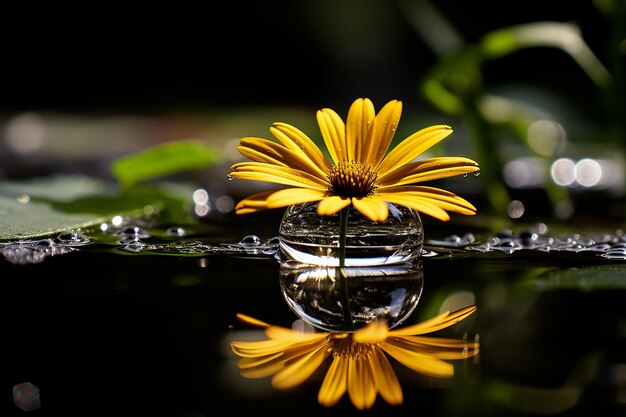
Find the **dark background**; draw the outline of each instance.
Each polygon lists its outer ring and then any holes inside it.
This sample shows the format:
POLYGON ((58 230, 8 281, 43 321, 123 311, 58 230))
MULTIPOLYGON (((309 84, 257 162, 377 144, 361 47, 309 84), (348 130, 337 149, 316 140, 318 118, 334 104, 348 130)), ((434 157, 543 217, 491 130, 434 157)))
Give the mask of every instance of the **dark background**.
MULTIPOLYGON (((413 27, 405 11, 419 1, 352 0, 233 2, 201 2, 184 0, 165 2, 12 2, 4 5, 0 32, 3 45, 0 81, 0 111, 9 113, 29 110, 144 112, 257 105, 305 105, 344 108, 356 97, 368 96, 378 103, 393 98, 418 98, 417 83, 438 56, 413 27)), ((584 38, 602 61, 606 64, 610 24, 591 1, 553 2, 540 0, 501 2, 444 0, 432 3, 469 44, 488 31, 513 24, 544 20, 577 22, 584 38)), ((550 87, 582 99, 592 86, 575 64, 567 63, 570 73, 565 74, 559 64, 571 60, 566 54, 553 50, 521 52, 486 69, 486 74, 494 85, 512 78, 550 87), (527 66, 524 53, 545 54, 545 66, 527 66)))

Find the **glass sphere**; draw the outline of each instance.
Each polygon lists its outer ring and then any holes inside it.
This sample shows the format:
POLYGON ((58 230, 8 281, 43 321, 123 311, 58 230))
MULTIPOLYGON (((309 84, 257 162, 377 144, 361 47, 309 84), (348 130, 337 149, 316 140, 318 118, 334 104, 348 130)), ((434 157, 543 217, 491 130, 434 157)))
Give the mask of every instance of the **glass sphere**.
MULTIPOLYGON (((388 203, 389 213, 387 220, 380 222, 374 222, 364 216, 354 208, 350 208, 346 240, 346 254, 345 267, 386 265, 407 262, 421 255, 424 237, 422 224, 418 211, 409 208, 388 203)), ((279 229, 279 250, 276 256, 282 261, 293 260, 302 263, 325 266, 339 266, 338 251, 339 247, 340 219, 339 213, 328 216, 317 215, 317 202, 289 206, 284 213, 279 229)))

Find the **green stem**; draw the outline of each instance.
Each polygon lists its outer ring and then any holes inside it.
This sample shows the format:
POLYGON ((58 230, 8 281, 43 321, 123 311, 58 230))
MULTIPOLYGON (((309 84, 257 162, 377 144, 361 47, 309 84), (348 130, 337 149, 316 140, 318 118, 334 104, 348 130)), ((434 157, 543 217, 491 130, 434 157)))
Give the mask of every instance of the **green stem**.
POLYGON ((350 306, 350 300, 347 281, 348 277, 345 269, 346 247, 348 220, 350 207, 349 205, 340 211, 340 225, 339 248, 339 269, 338 267, 343 312, 344 316, 344 320, 350 331, 355 331, 354 324, 350 306))

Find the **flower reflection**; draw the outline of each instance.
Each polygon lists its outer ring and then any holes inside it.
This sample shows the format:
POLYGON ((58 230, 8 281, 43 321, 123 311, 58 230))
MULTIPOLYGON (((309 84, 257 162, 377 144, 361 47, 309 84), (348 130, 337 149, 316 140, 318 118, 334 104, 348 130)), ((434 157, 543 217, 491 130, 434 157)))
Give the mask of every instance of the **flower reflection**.
POLYGON ((424 375, 437 378, 448 378, 454 375, 454 366, 445 360, 466 359, 479 353, 479 345, 477 341, 426 336, 423 335, 449 327, 468 317, 476 310, 476 306, 469 306, 452 312, 447 311, 426 321, 405 327, 390 330, 384 321, 373 322, 353 333, 339 332, 305 332, 268 324, 243 314, 236 315, 240 320, 248 324, 263 328, 268 339, 256 341, 233 341, 231 345, 233 352, 240 357, 238 364, 242 375, 247 378, 257 378, 272 377, 272 387, 279 389, 293 388, 307 380, 330 356, 332 360, 318 393, 318 402, 327 408, 334 405, 347 393, 354 406, 360 410, 372 408, 378 394, 390 405, 400 405, 403 401, 403 392, 388 356, 412 370, 424 375))

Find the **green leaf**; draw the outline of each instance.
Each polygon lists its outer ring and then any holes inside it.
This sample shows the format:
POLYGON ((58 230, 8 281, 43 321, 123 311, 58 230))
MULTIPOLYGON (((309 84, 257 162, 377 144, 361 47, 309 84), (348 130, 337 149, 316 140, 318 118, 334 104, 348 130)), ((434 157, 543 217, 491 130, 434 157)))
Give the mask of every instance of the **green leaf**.
POLYGON ((56 210, 47 202, 38 202, 20 203, 17 199, 4 196, 0 196, 0 240, 7 240, 30 239, 48 236, 71 230, 86 228, 105 221, 104 217, 91 213, 64 213, 56 210))
POLYGON ((176 173, 207 167, 219 161, 220 156, 216 150, 199 140, 189 139, 165 143, 152 147, 137 153, 120 157, 111 164, 111 172, 122 188, 128 189, 138 183, 176 173))
POLYGON ((0 183, 0 240, 8 240, 31 239, 49 236, 67 231, 91 227, 109 219, 120 207, 108 211, 101 206, 94 205, 89 208, 77 209, 77 202, 98 198, 114 198, 120 194, 115 184, 111 184, 81 175, 59 175, 19 181, 9 181, 0 183), (74 207, 64 211, 63 207, 74 207))

